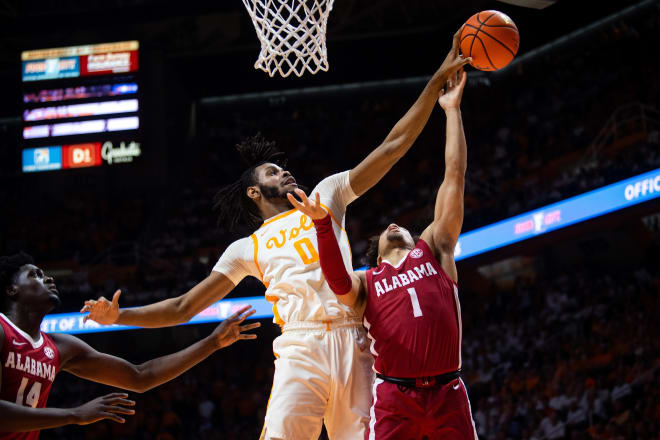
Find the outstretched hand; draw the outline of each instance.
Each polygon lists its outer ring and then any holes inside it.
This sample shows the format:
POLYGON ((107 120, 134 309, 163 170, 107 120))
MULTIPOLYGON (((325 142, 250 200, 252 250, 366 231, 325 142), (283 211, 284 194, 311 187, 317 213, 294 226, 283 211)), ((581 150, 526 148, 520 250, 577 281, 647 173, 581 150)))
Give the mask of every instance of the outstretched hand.
POLYGON ((302 203, 295 199, 293 195, 287 192, 287 197, 289 201, 296 209, 310 217, 313 220, 319 220, 325 218, 328 214, 324 208, 320 205, 320 195, 317 191, 315 195, 315 202, 310 201, 305 192, 300 189, 295 189, 295 193, 300 197, 302 203))
POLYGON ((445 85, 444 89, 441 90, 439 96, 438 101, 441 107, 445 110, 456 108, 460 108, 460 105, 464 88, 467 80, 467 73, 461 68, 454 74, 450 76, 445 85))
POLYGON ((131 415, 136 414, 134 410, 126 407, 131 407, 135 406, 135 402, 131 400, 127 400, 128 394, 122 393, 111 393, 88 402, 72 410, 76 423, 80 425, 87 425, 101 420, 108 419, 118 423, 125 423, 125 418, 119 415, 131 415))
POLYGON ((260 322, 243 325, 239 325, 246 319, 256 313, 256 310, 252 309, 250 305, 246 305, 238 310, 217 326, 211 336, 215 339, 218 348, 223 348, 228 346, 239 340, 256 339, 258 335, 249 333, 247 334, 243 333, 243 332, 260 327, 260 322))
POLYGON ((460 50, 460 37, 464 26, 462 26, 454 35, 451 49, 440 67, 440 72, 447 77, 451 77, 458 70, 472 61, 471 57, 466 58, 461 55, 460 50))
POLYGON ((117 290, 113 295, 112 302, 108 301, 105 297, 101 297, 97 300, 89 300, 85 301, 84 306, 80 311, 80 313, 89 312, 89 314, 83 318, 83 323, 90 319, 100 324, 107 325, 115 324, 119 316, 119 308, 118 301, 121 294, 121 290, 117 290))

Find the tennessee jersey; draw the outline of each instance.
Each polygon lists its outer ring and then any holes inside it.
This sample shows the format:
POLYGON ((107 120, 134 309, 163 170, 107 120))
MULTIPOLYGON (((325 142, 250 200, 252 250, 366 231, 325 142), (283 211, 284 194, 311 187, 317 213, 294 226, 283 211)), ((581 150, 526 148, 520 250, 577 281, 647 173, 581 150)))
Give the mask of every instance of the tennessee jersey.
MULTIPOLYGON (((234 284, 238 284, 245 276, 251 275, 261 280, 266 287, 266 299, 273 304, 274 322, 281 324, 296 321, 319 321, 358 317, 360 311, 354 311, 339 302, 325 280, 320 266, 316 233, 311 219, 294 208, 264 221, 261 227, 250 236, 236 241, 227 248, 213 269, 227 276, 234 284)), ((344 226, 346 206, 357 197, 350 187, 349 172, 345 171, 331 176, 321 181, 309 195, 319 192, 322 205, 332 216, 334 229, 347 270, 351 268, 351 251, 344 226)))
MULTIPOLYGON (((51 387, 60 365, 60 358, 59 351, 53 340, 45 333, 41 332, 39 339, 35 341, 26 333, 12 323, 4 314, 0 313, 0 323, 5 335, 0 357, 2 365, 2 374, 0 378, 0 399, 21 405, 30 406, 34 408, 45 408, 51 387)), ((39 436, 39 430, 29 432, 0 432, 0 440, 36 440, 39 436)))
POLYGON ((366 272, 367 298, 363 321, 371 341, 371 350, 375 358, 374 370, 386 376, 410 378, 438 375, 458 370, 461 365, 461 319, 457 285, 443 270, 429 247, 422 239, 396 267, 384 260, 377 269, 370 269, 366 272))

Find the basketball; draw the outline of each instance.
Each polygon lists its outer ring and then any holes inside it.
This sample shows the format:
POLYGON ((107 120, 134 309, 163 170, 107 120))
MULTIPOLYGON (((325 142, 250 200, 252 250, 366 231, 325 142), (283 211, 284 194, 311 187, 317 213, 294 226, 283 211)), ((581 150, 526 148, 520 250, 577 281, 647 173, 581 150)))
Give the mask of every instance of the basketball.
POLYGON ((501 12, 493 10, 480 11, 468 19, 461 34, 460 41, 460 46, 463 56, 472 58, 471 65, 480 71, 493 71, 501 69, 510 63, 516 55, 519 45, 519 35, 517 27, 510 17, 501 12))

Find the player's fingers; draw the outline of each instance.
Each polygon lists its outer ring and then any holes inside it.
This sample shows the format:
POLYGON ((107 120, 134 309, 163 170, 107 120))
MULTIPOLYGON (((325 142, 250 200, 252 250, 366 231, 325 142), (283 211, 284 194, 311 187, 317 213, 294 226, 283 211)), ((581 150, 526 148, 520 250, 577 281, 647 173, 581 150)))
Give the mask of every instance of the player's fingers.
POLYGON ((463 70, 462 69, 461 74, 459 80, 459 86, 462 87, 466 84, 467 77, 467 73, 463 70))
POLYGON ((112 300, 112 304, 118 306, 118 304, 119 298, 121 294, 121 290, 118 289, 114 294, 112 300))
POLYGON ((102 397, 105 399, 123 398, 127 398, 129 394, 125 393, 115 392, 117 393, 110 393, 102 397))
POLYGON ((239 324, 241 323, 250 316, 257 312, 255 311, 257 310, 251 310, 251 311, 241 316, 236 320, 234 322, 235 324, 239 324))
POLYGON ((297 200, 295 198, 292 194, 288 193, 287 192, 287 197, 289 201, 296 209, 300 210, 304 209, 304 206, 297 200))
POLYGON ((84 317, 83 318, 83 324, 85 324, 89 319, 89 315, 88 315, 84 317))
POLYGON ((315 195, 315 202, 317 207, 321 206, 320 205, 320 194, 318 191, 315 195))
POLYGON ((460 45, 460 37, 462 32, 465 25, 462 25, 456 32, 453 37, 452 45, 452 49, 455 53, 457 51, 460 45))
POLYGON ((232 321, 238 320, 240 315, 242 314, 251 308, 251 305, 247 305, 241 307, 235 312, 228 317, 227 320, 232 321))
POLYGON ((80 313, 84 313, 85 312, 90 311, 90 306, 86 305, 80 310, 80 313))
POLYGON ((107 402, 112 405, 116 405, 133 406, 135 405, 135 401, 126 399, 121 397, 118 397, 110 399, 107 402))
POLYGON ((238 339, 245 340, 250 340, 257 339, 257 335, 255 334, 249 333, 245 334, 241 333, 238 338, 238 339))
POLYGON ((115 414, 123 414, 130 415, 135 414, 135 410, 128 408, 123 407, 121 406, 107 405, 102 408, 104 411, 115 414))
POLYGON ((309 200, 305 192, 301 190, 297 189, 296 188, 296 193, 298 194, 301 199, 303 204, 305 207, 309 207, 310 205, 309 200))
POLYGON ((105 419, 108 419, 114 421, 118 423, 125 423, 125 419, 109 412, 103 412, 99 414, 105 419))
POLYGON ((258 322, 254 323, 253 323, 245 325, 239 327, 239 331, 243 332, 246 331, 248 331, 259 327, 262 325, 258 322))
POLYGON ((88 306, 92 307, 98 302, 95 300, 88 300, 84 302, 85 306, 88 306))

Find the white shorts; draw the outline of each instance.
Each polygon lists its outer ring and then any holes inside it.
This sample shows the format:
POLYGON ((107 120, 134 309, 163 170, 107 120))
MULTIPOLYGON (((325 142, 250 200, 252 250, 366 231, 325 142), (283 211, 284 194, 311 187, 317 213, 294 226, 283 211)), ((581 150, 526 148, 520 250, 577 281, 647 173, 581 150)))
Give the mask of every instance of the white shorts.
POLYGON ((276 358, 273 385, 265 419, 265 425, 260 439, 318 440, 324 421, 330 440, 361 440, 368 425, 371 400, 371 387, 374 376, 372 367, 373 358, 369 351, 365 332, 360 322, 353 319, 325 323, 303 322, 285 324, 281 335, 274 340, 273 347, 276 358))

